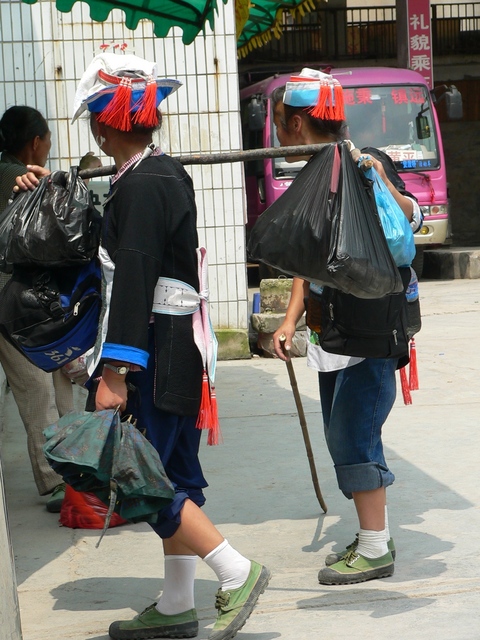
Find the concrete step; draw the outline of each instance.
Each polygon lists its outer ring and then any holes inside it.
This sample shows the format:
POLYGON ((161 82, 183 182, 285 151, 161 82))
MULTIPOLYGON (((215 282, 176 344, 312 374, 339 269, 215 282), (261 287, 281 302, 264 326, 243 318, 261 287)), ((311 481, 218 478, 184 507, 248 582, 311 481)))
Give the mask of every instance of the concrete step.
POLYGON ((456 247, 444 247, 436 249, 425 249, 424 258, 423 278, 432 279, 475 279, 480 278, 480 247, 456 247))

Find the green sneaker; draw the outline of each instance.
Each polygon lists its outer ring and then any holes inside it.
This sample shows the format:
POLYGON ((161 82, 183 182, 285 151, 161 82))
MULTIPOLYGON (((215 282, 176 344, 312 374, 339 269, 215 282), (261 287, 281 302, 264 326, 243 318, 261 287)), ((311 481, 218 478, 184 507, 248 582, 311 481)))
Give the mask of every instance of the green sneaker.
MULTIPOLYGON (((353 550, 354 552, 358 546, 358 533, 357 533, 354 541, 349 545, 346 548, 343 552, 339 553, 332 553, 328 555, 325 559, 325 565, 330 566, 338 562, 348 553, 353 550)), ((391 537, 387 543, 388 549, 392 555, 394 561, 396 557, 396 551, 394 541, 391 537)))
POLYGON ((132 620, 124 621, 116 621, 111 624, 109 630, 110 637, 115 640, 144 640, 156 638, 191 638, 197 636, 198 632, 198 622, 196 610, 192 609, 182 613, 174 615, 165 615, 160 613, 156 608, 156 603, 153 603, 142 612, 136 616, 132 620))
POLYGON ((65 483, 61 483, 55 487, 53 491, 49 497, 46 503, 46 508, 48 512, 53 513, 60 513, 62 504, 65 497, 66 487, 65 483))
POLYGON ((243 586, 227 592, 219 589, 216 594, 216 601, 215 606, 218 611, 217 618, 212 631, 209 636, 209 640, 229 640, 234 637, 239 630, 243 627, 246 621, 251 614, 260 595, 265 591, 271 576, 270 571, 265 567, 251 560, 251 567, 249 575, 243 586))
POLYGON ((336 585, 353 584, 363 582, 372 579, 390 577, 394 572, 394 563, 390 550, 383 557, 371 559, 366 558, 352 550, 351 550, 338 562, 319 571, 318 578, 320 584, 331 585, 336 585))

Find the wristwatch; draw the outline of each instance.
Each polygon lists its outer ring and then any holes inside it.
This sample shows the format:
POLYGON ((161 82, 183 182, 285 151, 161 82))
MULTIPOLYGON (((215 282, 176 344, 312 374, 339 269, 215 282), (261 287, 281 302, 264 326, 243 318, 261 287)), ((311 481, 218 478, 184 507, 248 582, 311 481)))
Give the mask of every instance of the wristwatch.
POLYGON ((105 362, 103 366, 112 371, 120 375, 124 375, 128 373, 130 369, 130 367, 125 365, 117 366, 107 363, 106 364, 105 362))

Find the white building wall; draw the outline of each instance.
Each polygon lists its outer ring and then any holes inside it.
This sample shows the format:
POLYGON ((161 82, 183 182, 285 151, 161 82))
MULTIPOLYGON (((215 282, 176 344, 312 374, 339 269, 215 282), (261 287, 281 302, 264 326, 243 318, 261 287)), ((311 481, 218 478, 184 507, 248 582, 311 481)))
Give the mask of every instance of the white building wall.
MULTIPOLYGON (((9 106, 25 104, 39 109, 49 122, 53 142, 49 160, 50 169, 66 169, 89 150, 99 152, 85 119, 70 125, 74 93, 83 72, 103 44, 109 44, 107 51, 120 50, 120 45, 127 44, 125 51, 156 61, 159 75, 179 78, 185 86, 161 104, 166 113, 158 141, 165 152, 177 155, 241 150, 241 137, 235 31, 234 2, 219 3, 214 34, 207 24, 205 37, 201 33, 191 45, 183 46, 181 29, 174 28, 165 39, 153 37, 152 22, 142 21, 134 32, 123 26, 123 12, 115 9, 105 23, 90 20, 88 5, 77 1, 70 13, 59 13, 51 0, 40 0, 32 6, 16 0, 0 0, 0 109, 2 114, 9 106)), ((245 258, 243 165, 239 163, 187 167, 195 184, 198 210, 199 242, 207 248, 212 320, 217 328, 247 329, 247 291, 245 258)), ((103 164, 112 164, 110 159, 102 158, 103 164)))

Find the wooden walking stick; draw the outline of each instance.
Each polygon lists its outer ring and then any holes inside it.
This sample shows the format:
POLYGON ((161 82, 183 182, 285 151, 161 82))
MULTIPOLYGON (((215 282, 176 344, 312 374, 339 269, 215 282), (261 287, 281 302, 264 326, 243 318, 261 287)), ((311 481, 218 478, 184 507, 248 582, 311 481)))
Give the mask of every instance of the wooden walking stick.
MULTIPOLYGON (((305 446, 316 496, 321 507, 324 513, 327 513, 327 506, 323 498, 319 484, 314 458, 305 416, 296 378, 290 354, 284 350, 287 359, 286 364, 291 386, 294 397, 305 446)), ((286 337, 282 335, 280 339, 283 348, 286 337)))

